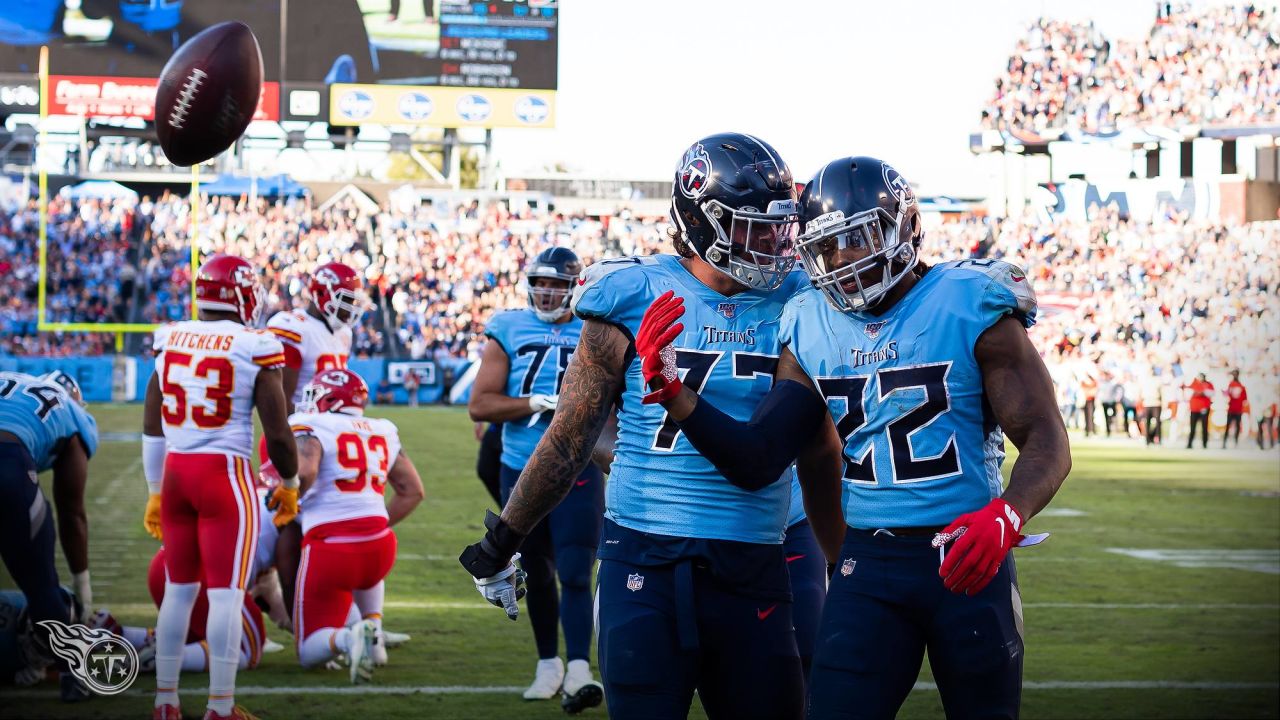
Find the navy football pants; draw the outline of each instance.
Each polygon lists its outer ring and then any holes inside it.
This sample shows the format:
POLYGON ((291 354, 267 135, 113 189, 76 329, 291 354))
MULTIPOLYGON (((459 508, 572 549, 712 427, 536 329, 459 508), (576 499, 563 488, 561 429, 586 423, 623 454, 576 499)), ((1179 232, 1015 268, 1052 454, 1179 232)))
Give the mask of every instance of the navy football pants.
MULTIPOLYGON (((593 625, 591 577, 603 523, 604 501, 604 478, 595 464, 589 464, 565 499, 537 525, 521 546, 521 565, 527 574, 526 604, 539 656, 542 660, 558 656, 558 626, 563 626, 568 660, 588 659, 593 625), (557 575, 560 582, 559 593, 556 584, 557 575)), ((502 497, 504 505, 519 478, 520 470, 501 465, 502 497)))
MULTIPOLYGON (((24 444, 13 442, 0 442, 0 557, 8 571, 26 598, 28 615, 32 623, 44 620, 70 621, 70 611, 62 594, 54 561, 55 531, 53 511, 36 482, 35 463, 24 444)), ((45 638, 47 634, 43 628, 37 628, 37 637, 45 638)))
POLYGON ((730 592, 693 562, 655 566, 634 565, 625 561, 602 559, 598 575, 599 629, 599 656, 609 715, 615 720, 669 720, 687 717, 695 688, 710 720, 787 720, 803 716, 803 680, 792 621, 792 608, 789 602, 765 602, 730 592))
POLYGON ((925 650, 948 718, 1016 718, 1019 712, 1023 657, 1022 618, 1012 554, 1008 556, 989 585, 973 597, 948 592, 938 575, 939 552, 930 546, 931 537, 897 537, 849 528, 830 586, 810 678, 810 717, 824 720, 893 718, 917 680, 925 650))
POLYGON ((827 589, 826 560, 807 520, 803 520, 789 527, 786 532, 784 547, 794 604, 793 613, 797 644, 806 678, 809 673, 827 589))

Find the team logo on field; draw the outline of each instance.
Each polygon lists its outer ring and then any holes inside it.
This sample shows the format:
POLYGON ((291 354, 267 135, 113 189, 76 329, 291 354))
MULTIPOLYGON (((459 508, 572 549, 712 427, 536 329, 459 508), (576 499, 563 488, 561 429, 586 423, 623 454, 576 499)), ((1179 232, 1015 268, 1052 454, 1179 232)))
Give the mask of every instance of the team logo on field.
POLYGON ((643 588, 644 582, 644 576, 640 574, 629 574, 627 578, 627 589, 633 592, 638 591, 643 588))
POLYGON ((870 339, 874 340, 878 338, 880 332, 887 322, 888 321, 877 321, 879 322, 866 323, 864 326, 864 332, 870 339))
POLYGON ((716 312, 727 319, 732 319, 736 316, 738 308, 738 303, 719 303, 716 308, 716 312))
POLYGON ((854 571, 856 565, 856 561, 852 559, 845 559, 840 569, 841 575, 846 577, 851 575, 854 571))
POLYGON ((52 650, 67 662, 69 670, 95 693, 102 695, 114 695, 123 692, 136 680, 139 668, 139 659, 133 646, 123 638, 105 629, 92 629, 81 624, 69 625, 53 620, 46 620, 37 623, 47 629, 52 650))
POLYGON ((710 157, 700 143, 687 152, 683 160, 679 176, 679 187, 682 194, 691 199, 696 199, 702 195, 709 183, 712 170, 710 157))

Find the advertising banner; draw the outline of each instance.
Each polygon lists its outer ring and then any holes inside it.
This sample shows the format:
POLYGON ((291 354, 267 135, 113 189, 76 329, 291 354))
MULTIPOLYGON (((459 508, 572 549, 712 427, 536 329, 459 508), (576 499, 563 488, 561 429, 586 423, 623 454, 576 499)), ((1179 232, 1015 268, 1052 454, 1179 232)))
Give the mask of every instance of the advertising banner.
MULTIPOLYGON (((130 117, 154 120, 154 104, 158 80, 153 78, 139 78, 53 75, 49 79, 49 113, 55 115, 69 115, 107 117, 130 117)), ((254 120, 279 120, 279 82, 264 82, 254 120)))
POLYGON ((509 127, 554 128, 555 91, 453 88, 434 86, 335 84, 330 89, 329 123, 336 125, 357 126, 362 124, 427 126, 436 127, 509 127))

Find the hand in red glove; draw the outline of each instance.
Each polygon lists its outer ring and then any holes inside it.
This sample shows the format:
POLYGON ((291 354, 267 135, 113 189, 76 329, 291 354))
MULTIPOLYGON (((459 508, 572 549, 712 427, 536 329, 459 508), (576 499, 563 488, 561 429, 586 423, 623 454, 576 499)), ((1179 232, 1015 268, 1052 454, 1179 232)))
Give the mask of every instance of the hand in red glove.
POLYGON ((1003 499, 997 498, 980 510, 959 516, 940 535, 956 537, 940 566, 939 574, 948 590, 968 595, 976 595, 992 580, 1009 550, 1024 538, 1020 531, 1023 521, 1016 509, 1003 499))
POLYGON ((679 378, 675 351, 671 344, 684 329, 683 323, 674 322, 684 314, 683 298, 674 296, 674 291, 669 290, 654 301, 646 311, 636 336, 636 350, 641 359, 643 377, 652 391, 643 397, 643 404, 663 403, 675 398, 683 387, 679 378))

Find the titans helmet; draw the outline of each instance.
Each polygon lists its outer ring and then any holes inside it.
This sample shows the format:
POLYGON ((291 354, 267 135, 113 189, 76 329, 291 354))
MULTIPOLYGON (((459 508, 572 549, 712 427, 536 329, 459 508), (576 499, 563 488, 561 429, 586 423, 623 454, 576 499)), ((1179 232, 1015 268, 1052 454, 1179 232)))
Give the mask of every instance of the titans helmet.
POLYGON ((813 283, 833 307, 843 312, 857 312, 875 307, 895 285, 916 267, 923 232, 917 199, 910 185, 891 165, 870 157, 848 157, 829 162, 806 184, 800 199, 800 215, 803 231, 797 242, 798 254, 813 283))
POLYGON ((794 265, 794 243, 798 219, 791 171, 773 148, 759 139, 740 133, 720 133, 703 138, 686 150, 676 170, 673 185, 671 215, 678 250, 683 246, 713 267, 745 286, 755 289, 772 290, 780 286, 794 265))
POLYGON ((554 247, 543 251, 528 265, 525 273, 529 305, 539 319, 545 322, 557 322, 569 312, 572 285, 583 268, 579 258, 572 250, 562 247, 554 247), (538 285, 534 281, 541 278, 557 281, 548 285, 538 285))

